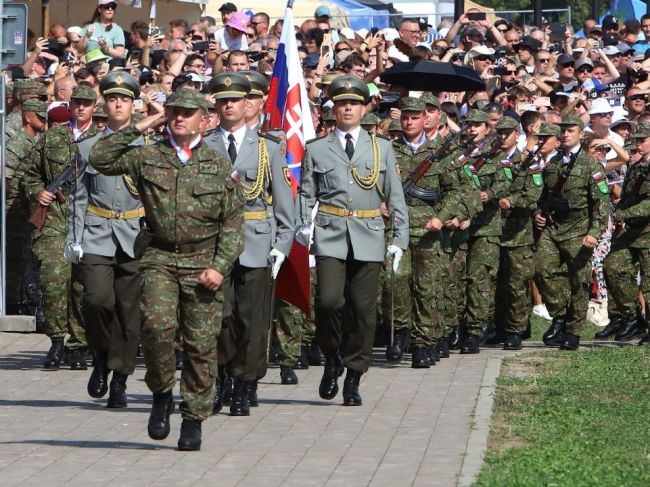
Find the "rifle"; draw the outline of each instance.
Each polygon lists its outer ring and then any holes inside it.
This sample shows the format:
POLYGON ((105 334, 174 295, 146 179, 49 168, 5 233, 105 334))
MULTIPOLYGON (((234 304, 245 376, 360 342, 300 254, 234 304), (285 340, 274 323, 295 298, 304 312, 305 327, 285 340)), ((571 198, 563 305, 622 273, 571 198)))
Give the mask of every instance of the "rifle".
POLYGON ((428 171, 435 162, 445 157, 450 153, 461 133, 460 131, 447 139, 436 153, 429 156, 420 163, 407 177, 402 183, 403 193, 426 201, 435 200, 438 196, 437 190, 426 190, 416 186, 419 181, 428 171))
MULTIPOLYGON (((68 165, 58 174, 55 177, 51 184, 46 187, 46 191, 55 195, 56 199, 60 203, 64 202, 65 198, 61 190, 65 185, 73 181, 76 175, 76 163, 68 165)), ((29 221, 36 229, 40 229, 44 226, 49 206, 41 206, 33 212, 29 220, 29 221)))
POLYGON ((490 146, 489 150, 477 156, 472 164, 467 163, 464 167, 464 170, 467 176, 473 179, 475 183, 481 190, 477 174, 485 163, 496 154, 503 142, 502 138, 498 135, 495 135, 491 141, 489 142, 490 146))
MULTIPOLYGON (((647 164, 641 172, 635 183, 631 192, 627 192, 623 195, 621 197, 619 201, 615 206, 614 212, 619 209, 625 209, 636 204, 639 193, 650 172, 650 164, 647 164)), ((611 237, 615 237, 622 232, 624 223, 621 221, 617 221, 611 237)))

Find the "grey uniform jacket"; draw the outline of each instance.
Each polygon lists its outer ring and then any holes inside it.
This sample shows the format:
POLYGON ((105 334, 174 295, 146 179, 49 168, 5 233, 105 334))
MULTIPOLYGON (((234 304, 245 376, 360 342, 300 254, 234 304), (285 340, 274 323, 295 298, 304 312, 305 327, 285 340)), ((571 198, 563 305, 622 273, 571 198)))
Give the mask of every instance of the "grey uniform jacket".
MULTIPOLYGON (((84 254, 92 254, 110 257, 115 256, 118 244, 129 257, 134 257, 133 247, 135 239, 140 230, 140 223, 139 218, 125 219, 110 219, 91 214, 87 210, 89 204, 108 210, 117 211, 124 211, 135 210, 142 206, 140 199, 133 196, 127 188, 123 176, 108 176, 98 173, 88 162, 90 150, 95 143, 106 134, 101 132, 93 136, 79 141, 78 145, 81 161, 76 186, 76 191, 71 192, 68 215, 68 228, 67 241, 81 242, 84 254)), ((142 138, 132 143, 138 145, 142 143, 142 138)))
MULTIPOLYGON (((266 211, 268 216, 264 219, 257 220, 245 220, 245 238, 244 249, 239 258, 239 264, 251 268, 269 267, 269 253, 273 247, 285 255, 289 254, 295 231, 295 205, 290 184, 287 180, 286 146, 283 140, 274 137, 270 138, 263 137, 268 151, 271 174, 271 180, 265 179, 266 186, 260 196, 246 202, 245 212, 255 212, 266 211), (266 199, 268 195, 272 195, 272 205, 267 204, 266 199)), ((260 137, 256 131, 248 127, 233 166, 233 170, 239 172, 240 182, 247 186, 251 186, 255 182, 258 172, 260 137)), ((218 152, 228 158, 228 153, 221 134, 221 130, 218 129, 205 137, 205 142, 218 152)))
MULTIPOLYGON (((302 181, 300 189, 300 214, 297 219, 300 225, 311 222, 311 211, 317 202, 351 210, 367 210, 378 209, 383 200, 387 205, 392 223, 392 243, 405 251, 409 242, 408 212, 396 166, 396 158, 390 141, 380 136, 376 137, 380 153, 380 174, 377 182, 378 188, 364 189, 354 180, 351 169, 356 166, 359 177, 367 177, 371 171, 374 163, 373 149, 369 133, 361 129, 353 157, 349 160, 335 132, 308 142, 302 168, 302 181)), ((382 217, 366 218, 335 216, 318 211, 314 219, 314 232, 311 253, 317 256, 327 256, 345 260, 348 256, 350 243, 355 260, 381 262, 385 259, 385 224, 382 217)))

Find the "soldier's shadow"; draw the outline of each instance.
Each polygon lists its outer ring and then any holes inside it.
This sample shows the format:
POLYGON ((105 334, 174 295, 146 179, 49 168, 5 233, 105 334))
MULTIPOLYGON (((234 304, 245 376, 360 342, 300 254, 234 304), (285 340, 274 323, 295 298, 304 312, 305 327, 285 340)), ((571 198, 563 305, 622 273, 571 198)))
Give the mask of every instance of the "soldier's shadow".
MULTIPOLYGON (((41 399, 31 399, 27 400, 11 399, 0 399, 0 407, 24 407, 45 408, 56 407, 109 412, 112 413, 130 413, 137 412, 150 413, 150 406, 146 407, 133 407, 130 405, 126 408, 122 409, 110 409, 105 407, 105 399, 98 400, 80 401, 41 399)), ((130 404, 135 403, 150 404, 151 400, 135 399, 131 396, 127 396, 130 404)))
POLYGON ((20 352, 0 356, 0 370, 19 370, 42 369, 45 354, 44 352, 26 351, 18 351, 20 352))
POLYGON ((0 444, 33 444, 37 445, 67 447, 98 449, 121 449, 144 450, 154 450, 175 449, 174 446, 149 443, 134 442, 114 440, 59 440, 37 439, 0 442, 0 444))

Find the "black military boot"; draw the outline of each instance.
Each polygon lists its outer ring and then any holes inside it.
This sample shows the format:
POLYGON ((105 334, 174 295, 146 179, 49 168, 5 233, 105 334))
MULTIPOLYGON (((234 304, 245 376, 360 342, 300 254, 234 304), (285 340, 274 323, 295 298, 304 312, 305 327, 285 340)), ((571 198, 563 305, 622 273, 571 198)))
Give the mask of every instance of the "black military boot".
POLYGON ((362 406, 362 399, 359 393, 359 384, 362 373, 348 368, 343 388, 343 406, 362 406))
POLYGON ((180 437, 178 441, 178 450, 183 451, 199 451, 201 446, 201 440, 202 436, 201 431, 201 421, 190 419, 183 419, 181 427, 180 437))
POLYGON ((646 333, 641 339, 637 345, 644 346, 650 345, 650 329, 648 329, 647 328, 646 333))
POLYGON ((449 358, 450 354, 449 355, 450 348, 448 339, 445 335, 439 339, 438 343, 439 353, 440 358, 449 358))
POLYGON ((437 348, 437 344, 435 345, 430 345, 426 347, 427 352, 429 359, 431 367, 432 366, 436 365, 436 363, 440 361, 440 358, 439 353, 437 348))
POLYGON ((107 355, 105 352, 95 351, 94 367, 87 385, 87 390, 89 395, 94 398, 102 398, 108 390, 108 376, 110 371, 107 366, 107 355))
POLYGON ((642 319, 636 317, 635 319, 625 323, 624 328, 620 332, 616 334, 615 339, 617 341, 622 341, 626 342, 631 340, 636 337, 645 334, 645 324, 642 319))
POLYGON ((184 356, 184 354, 182 350, 176 350, 175 353, 175 363, 176 370, 183 370, 184 356))
POLYGON ((505 337, 503 349, 506 350, 522 350, 522 337, 517 334, 506 334, 505 337))
POLYGON ((234 387, 235 381, 234 377, 227 377, 223 391, 222 399, 223 405, 227 406, 231 404, 231 400, 234 392, 234 387))
MULTIPOLYGON (((414 346, 411 351, 412 355, 412 363, 411 367, 417 369, 430 368, 430 363, 429 356, 428 356, 426 348, 422 346, 414 346)), ((350 371, 350 369, 347 370, 350 371)))
POLYGON ((559 346, 564 342, 565 320, 564 315, 559 317, 554 317, 552 321, 550 326, 544 334, 543 337, 543 343, 547 346, 559 346))
POLYGON ((455 326, 450 334, 448 338, 449 350, 456 350, 460 349, 461 345, 461 337, 460 326, 455 326))
POLYGON ((70 350, 70 370, 87 370, 86 360, 85 355, 85 351, 84 347, 74 349, 70 350))
POLYGON ((532 321, 530 316, 528 319, 527 326, 521 337, 523 341, 524 340, 527 340, 531 338, 532 326, 532 321))
POLYGON ((490 341, 494 340, 496 333, 496 329, 492 320, 488 320, 483 323, 481 331, 479 338, 479 345, 483 346, 490 341))
POLYGON ((594 339, 606 339, 618 334, 625 328, 625 321, 619 317, 609 321, 611 322, 600 331, 594 335, 594 339))
POLYGON ((480 352, 479 343, 479 336, 470 334, 465 334, 462 339, 460 349, 460 354, 476 354, 480 352))
POLYGON ((295 369, 300 370, 304 370, 309 369, 308 348, 307 346, 301 346, 301 352, 298 358, 294 367, 295 369))
POLYGON ((250 411, 248 403, 248 394, 249 386, 248 382, 239 379, 235 379, 231 403, 230 404, 230 416, 250 416, 250 411))
POLYGON ((327 358, 325 363, 322 377, 319 388, 319 394, 321 398, 329 400, 333 399, 337 394, 339 389, 337 382, 338 378, 343 374, 344 369, 342 360, 338 354, 332 358, 327 358))
POLYGON ((282 366, 281 364, 280 368, 280 372, 281 384, 286 385, 295 385, 299 382, 297 376, 291 367, 287 366, 282 366))
POLYGON ((564 350, 573 351, 578 350, 579 346, 579 336, 568 333, 565 333, 563 342, 560 346, 560 350, 564 350))
POLYGON ((258 407, 259 403, 257 394, 258 380, 248 381, 248 387, 247 402, 250 407, 258 407))
POLYGON ((51 346, 45 359, 43 366, 46 369, 59 369, 62 361, 64 350, 64 338, 51 338, 51 346))
POLYGON ((148 431, 149 437, 155 440, 163 440, 169 435, 170 429, 170 424, 169 420, 170 416, 174 410, 174 401, 172 391, 164 393, 153 393, 153 402, 148 424, 148 431))
POLYGON ((322 366, 322 361, 320 347, 315 342, 308 347, 307 352, 308 364, 311 366, 322 366))
POLYGON ((227 380, 227 376, 225 372, 225 366, 221 365, 218 368, 218 375, 215 381, 215 397, 213 403, 213 414, 218 414, 222 410, 223 406, 223 396, 227 380))
POLYGON ((395 363, 399 362, 401 360, 404 350, 406 347, 409 335, 409 329, 402 329, 395 332, 392 346, 389 344, 386 350, 386 359, 388 362, 395 363))
POLYGON ((126 383, 128 376, 117 371, 113 371, 112 379, 111 379, 109 396, 106 408, 127 408, 126 383))

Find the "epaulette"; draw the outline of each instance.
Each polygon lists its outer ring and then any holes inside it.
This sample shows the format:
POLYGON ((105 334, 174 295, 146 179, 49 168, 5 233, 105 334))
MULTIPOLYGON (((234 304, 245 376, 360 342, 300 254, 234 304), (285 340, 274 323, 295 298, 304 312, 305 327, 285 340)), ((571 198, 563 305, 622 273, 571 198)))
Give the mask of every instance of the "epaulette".
POLYGON ((311 143, 319 140, 325 138, 325 137, 330 134, 325 134, 314 138, 307 141, 306 144, 310 144, 311 143))
POLYGON ((207 137, 207 136, 211 135, 219 130, 219 127, 212 129, 206 131, 203 135, 203 137, 207 137))
POLYGON ((268 132, 266 132, 258 131, 258 136, 268 139, 276 143, 280 144, 283 140, 283 138, 278 136, 272 135, 268 132))
POLYGON ((380 138, 386 140, 391 141, 391 140, 388 136, 384 134, 377 133, 374 135, 378 138, 380 138))

